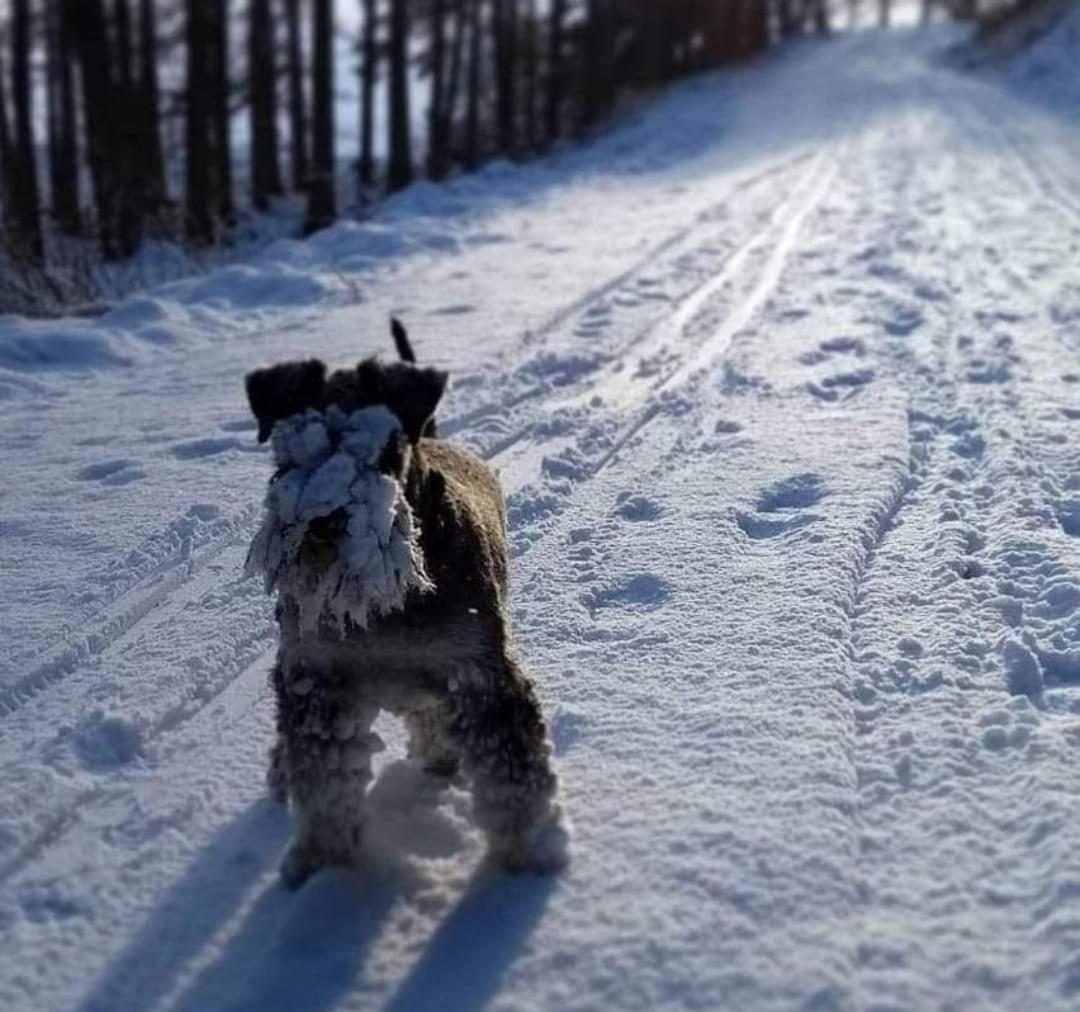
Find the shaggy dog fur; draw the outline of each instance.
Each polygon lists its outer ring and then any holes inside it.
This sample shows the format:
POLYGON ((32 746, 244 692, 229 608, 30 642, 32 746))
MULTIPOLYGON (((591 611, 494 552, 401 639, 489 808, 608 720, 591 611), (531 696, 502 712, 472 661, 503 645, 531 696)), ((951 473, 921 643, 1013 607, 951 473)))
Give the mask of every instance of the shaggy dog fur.
POLYGON ((364 792, 372 778, 371 759, 380 744, 370 728, 381 708, 404 718, 409 734, 409 753, 432 774, 449 778, 460 771, 471 781, 476 819, 488 838, 490 856, 507 870, 553 870, 565 861, 566 834, 558 806, 547 731, 535 690, 514 653, 509 625, 509 575, 504 502, 496 477, 479 459, 453 444, 427 435, 448 374, 406 362, 385 365, 373 359, 329 375, 320 360, 286 363, 251 373, 245 383, 262 442, 273 433, 280 470, 271 482, 271 495, 287 463, 280 444, 298 414, 324 425, 333 447, 333 429, 369 409, 392 412, 390 435, 378 453, 372 480, 397 483, 420 576, 404 593, 401 607, 357 621, 350 613, 338 621, 328 606, 315 622, 305 619, 301 587, 317 585, 345 550, 349 518, 344 508, 331 509, 301 530, 302 544, 285 565, 297 571, 267 579, 278 593, 279 650, 271 681, 276 695, 278 740, 271 754, 271 789, 295 808, 294 838, 280 870, 286 883, 295 887, 323 865, 356 864, 360 855, 364 792))

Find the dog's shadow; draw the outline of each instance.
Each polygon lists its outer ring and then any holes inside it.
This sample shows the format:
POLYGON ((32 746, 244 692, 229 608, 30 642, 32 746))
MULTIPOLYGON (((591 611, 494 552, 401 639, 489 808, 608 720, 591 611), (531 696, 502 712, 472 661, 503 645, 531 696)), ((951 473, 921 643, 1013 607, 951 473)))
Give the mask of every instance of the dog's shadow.
POLYGON ((437 927, 419 959, 384 1008, 384 1012, 473 1012, 486 1007, 494 996, 505 973, 517 957, 540 919, 555 887, 551 877, 522 876, 512 878, 481 866, 455 906, 437 927))
MULTIPOLYGON (((320 872, 295 894, 284 890, 271 873, 288 836, 288 818, 283 807, 261 800, 242 813, 205 848, 94 986, 79 1012, 148 1007, 181 990, 166 1006, 174 1012, 285 1010, 292 1012, 326 1012, 362 984, 365 961, 395 903, 402 897, 402 879, 376 861, 369 870, 320 872), (245 905, 240 925, 219 942, 215 939, 245 905), (204 965, 178 989, 184 969, 200 962, 204 965), (271 880, 251 902, 253 890, 270 876, 271 880)), ((432 936, 386 1008, 396 1012, 432 1008, 451 1011, 480 1008, 489 1001, 543 911, 553 887, 550 880, 505 877, 481 866, 432 936)), ((435 803, 440 794, 424 775, 401 762, 385 767, 372 789, 373 813, 385 828, 381 849, 398 847, 418 857, 451 857, 464 849, 464 839, 451 820, 441 817, 435 803)))

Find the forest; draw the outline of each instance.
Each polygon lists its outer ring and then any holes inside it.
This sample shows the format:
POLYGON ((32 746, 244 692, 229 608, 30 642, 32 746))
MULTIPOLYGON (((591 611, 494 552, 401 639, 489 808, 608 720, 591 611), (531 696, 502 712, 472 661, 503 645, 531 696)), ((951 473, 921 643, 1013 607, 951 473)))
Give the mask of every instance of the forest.
MULTIPOLYGON (((353 0, 351 28, 342 27, 342 0, 12 0, 0 29, 0 309, 39 315, 94 298, 91 264, 125 261, 149 238, 179 243, 190 250, 228 245, 239 222, 267 209, 283 195, 298 198, 297 228, 307 235, 423 177, 437 181, 499 157, 525 159, 594 131, 628 95, 643 95, 688 74, 749 59, 772 44, 802 32, 829 32, 827 0, 353 0), (357 150, 336 151, 335 90, 354 73, 357 150), (338 68, 344 31, 350 31, 351 66, 338 68)), ((881 20, 888 20, 888 0, 881 0, 881 20)))

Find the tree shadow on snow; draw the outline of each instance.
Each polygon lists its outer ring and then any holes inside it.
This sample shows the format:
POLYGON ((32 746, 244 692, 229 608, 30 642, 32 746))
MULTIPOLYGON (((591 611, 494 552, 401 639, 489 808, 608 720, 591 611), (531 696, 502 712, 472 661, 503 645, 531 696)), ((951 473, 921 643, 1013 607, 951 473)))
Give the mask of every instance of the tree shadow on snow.
POLYGON ((438 926, 421 956, 383 1012, 422 1012, 427 1009, 442 1012, 474 1012, 487 1006, 495 994, 504 975, 520 952, 540 919, 556 885, 554 878, 527 876, 511 878, 481 866, 456 905, 438 926))

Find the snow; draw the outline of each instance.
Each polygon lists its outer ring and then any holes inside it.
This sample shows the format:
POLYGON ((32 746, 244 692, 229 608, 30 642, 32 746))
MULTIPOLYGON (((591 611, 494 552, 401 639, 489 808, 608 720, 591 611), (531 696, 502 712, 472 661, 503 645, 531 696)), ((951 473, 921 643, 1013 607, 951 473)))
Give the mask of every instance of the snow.
POLYGON ((940 58, 956 29, 936 27, 800 42, 748 68, 689 81, 585 148, 400 194, 370 221, 271 246, 248 263, 156 288, 95 321, 0 321, 0 771, 0 1006, 6 1010, 235 1009, 1074 1009, 1080 997, 1080 464, 1075 451, 1080 410, 1080 135, 1066 98, 1080 87, 1073 59, 1023 72, 1069 36, 1048 35, 1037 52, 967 75, 940 58), (265 793, 275 625, 262 582, 242 573, 275 461, 257 442, 242 390, 246 371, 291 356, 347 364, 390 348, 389 314, 405 319, 421 360, 454 376, 437 424, 495 466, 508 493, 517 640, 549 713, 564 808, 574 826, 573 862, 560 876, 508 878, 486 868, 466 791, 438 786, 404 757, 400 728, 386 720, 363 868, 321 873, 295 894, 276 881, 289 818, 265 793))

